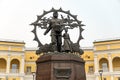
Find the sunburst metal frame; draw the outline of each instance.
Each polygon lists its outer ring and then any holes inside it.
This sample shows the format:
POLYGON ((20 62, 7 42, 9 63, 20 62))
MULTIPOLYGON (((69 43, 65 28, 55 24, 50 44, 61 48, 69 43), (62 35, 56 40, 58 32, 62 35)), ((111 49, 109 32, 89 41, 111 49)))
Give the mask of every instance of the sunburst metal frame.
MULTIPOLYGON (((82 33, 84 29, 81 27, 86 25, 82 24, 81 25, 82 21, 80 21, 77 19, 77 15, 72 15, 69 10, 67 11, 62 10, 62 8, 58 9, 56 9, 52 8, 51 10, 47 11, 44 10, 42 15, 38 15, 37 18, 38 19, 34 22, 30 24, 34 26, 34 29, 31 31, 35 36, 33 40, 37 41, 38 43, 38 47, 43 46, 43 45, 40 41, 37 34, 37 26, 41 27, 42 28, 40 24, 39 23, 40 19, 41 21, 43 17, 48 14, 55 11, 63 13, 68 15, 74 19, 74 21, 78 22, 77 23, 78 28, 79 26, 79 35, 78 39, 76 43, 79 44, 79 43, 82 38, 83 40, 82 33)), ((45 28, 44 27, 44 29, 45 29, 45 28)))

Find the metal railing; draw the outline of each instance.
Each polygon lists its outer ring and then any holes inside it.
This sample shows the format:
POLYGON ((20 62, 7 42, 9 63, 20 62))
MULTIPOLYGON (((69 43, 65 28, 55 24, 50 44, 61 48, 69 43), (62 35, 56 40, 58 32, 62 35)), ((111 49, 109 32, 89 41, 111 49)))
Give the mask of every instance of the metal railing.
POLYGON ((109 68, 101 68, 99 69, 104 71, 102 72, 109 72, 109 68))
POLYGON ((19 69, 10 69, 10 73, 19 73, 19 69))
POLYGON ((94 71, 88 71, 87 75, 88 74, 89 75, 93 75, 94 73, 94 71))
POLYGON ((32 72, 27 72, 24 74, 28 75, 32 75, 32 72))
MULTIPOLYGON (((19 73, 19 69, 10 69, 10 73, 19 73)), ((6 69, 0 69, 0 73, 6 73, 6 69)))
MULTIPOLYGON (((113 71, 120 71, 120 67, 113 67, 113 71)), ((109 69, 108 68, 104 69, 101 68, 102 71, 103 69, 103 72, 109 72, 109 69)))

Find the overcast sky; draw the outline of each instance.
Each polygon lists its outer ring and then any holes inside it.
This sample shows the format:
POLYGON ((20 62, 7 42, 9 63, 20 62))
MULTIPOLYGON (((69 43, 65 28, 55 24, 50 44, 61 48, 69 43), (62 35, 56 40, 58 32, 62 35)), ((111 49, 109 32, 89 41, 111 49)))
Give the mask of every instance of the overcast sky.
MULTIPOLYGON (((26 47, 37 47, 37 42, 33 41, 34 36, 32 32, 31 34, 31 30, 33 29, 33 26, 28 25, 33 22, 37 19, 36 15, 41 15, 43 12, 43 10, 50 10, 53 6, 55 9, 59 9, 61 6, 63 10, 70 10, 72 14, 78 15, 78 19, 84 22, 81 22, 87 26, 82 27, 85 29, 83 33, 82 33, 84 38, 85 39, 81 40, 80 44, 82 47, 93 46, 93 41, 100 39, 115 38, 120 37, 120 0, 0 0, 0 39, 5 39, 20 40, 24 41, 26 43, 26 47)), ((48 41, 43 41, 46 42, 48 41)))

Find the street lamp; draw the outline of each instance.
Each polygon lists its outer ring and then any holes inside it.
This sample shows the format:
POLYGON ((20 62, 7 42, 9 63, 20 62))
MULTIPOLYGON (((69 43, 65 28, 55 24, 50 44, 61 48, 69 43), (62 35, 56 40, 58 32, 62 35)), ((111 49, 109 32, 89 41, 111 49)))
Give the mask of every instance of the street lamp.
POLYGON ((102 80, 102 76, 103 70, 99 70, 99 72, 101 79, 102 80))
POLYGON ((35 79, 35 72, 32 72, 33 78, 33 80, 35 79))
POLYGON ((8 80, 8 76, 6 76, 6 80, 8 80))

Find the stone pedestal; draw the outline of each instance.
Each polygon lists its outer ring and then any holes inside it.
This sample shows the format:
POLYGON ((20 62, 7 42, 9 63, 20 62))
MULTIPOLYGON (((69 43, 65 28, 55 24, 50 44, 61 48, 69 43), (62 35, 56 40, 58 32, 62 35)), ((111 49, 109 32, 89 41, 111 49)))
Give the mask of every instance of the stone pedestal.
POLYGON ((84 65, 85 67, 85 63, 83 59, 75 55, 66 53, 66 54, 61 53, 57 54, 57 53, 55 54, 45 54, 38 58, 37 62, 36 60, 37 67, 36 76, 36 80, 86 80, 85 70, 84 65))

